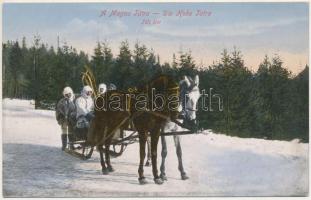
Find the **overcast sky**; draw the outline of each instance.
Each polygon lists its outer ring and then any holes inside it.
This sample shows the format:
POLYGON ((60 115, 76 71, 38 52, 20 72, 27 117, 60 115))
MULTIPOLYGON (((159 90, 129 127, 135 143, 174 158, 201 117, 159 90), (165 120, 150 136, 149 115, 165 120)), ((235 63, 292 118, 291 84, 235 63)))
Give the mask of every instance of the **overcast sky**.
POLYGON ((50 45, 56 46, 58 34, 61 43, 66 42, 79 50, 92 54, 97 41, 108 41, 116 57, 121 41, 127 39, 132 49, 136 41, 153 48, 156 54, 160 54, 161 62, 171 62, 173 53, 191 50, 197 64, 206 66, 219 59, 223 49, 233 50, 234 45, 241 51, 246 64, 251 69, 256 70, 266 54, 270 56, 277 54, 283 59, 285 66, 295 73, 301 70, 308 62, 308 40, 309 12, 307 3, 78 3, 11 4, 5 3, 3 7, 3 41, 12 40, 21 40, 24 35, 28 40, 28 44, 31 45, 33 36, 37 33, 41 36, 42 41, 50 45), (125 12, 130 13, 130 16, 110 16, 112 11, 125 12), (136 10, 150 12, 148 17, 134 16, 136 10), (175 16, 180 10, 192 12, 192 16, 175 16), (158 24, 142 24, 144 19, 162 21, 158 24), (205 11, 206 16, 196 16, 198 10, 205 11), (171 11, 173 16, 163 16, 164 11, 171 11), (106 15, 102 15, 106 9, 106 15))

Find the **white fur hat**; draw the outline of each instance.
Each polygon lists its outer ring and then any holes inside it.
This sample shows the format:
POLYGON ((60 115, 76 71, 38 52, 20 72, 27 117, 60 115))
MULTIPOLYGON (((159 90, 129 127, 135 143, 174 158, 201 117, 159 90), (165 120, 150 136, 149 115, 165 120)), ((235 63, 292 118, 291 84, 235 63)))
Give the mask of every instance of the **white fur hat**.
POLYGON ((107 89, 107 88, 106 84, 102 83, 100 84, 99 85, 99 89, 98 89, 100 93, 101 93, 105 93, 107 89), (100 89, 103 89, 103 91, 101 92, 100 89))
POLYGON ((92 88, 88 85, 87 85, 83 87, 83 91, 84 93, 89 92, 93 92, 92 88))
POLYGON ((68 86, 64 88, 63 91, 63 95, 65 96, 67 94, 73 94, 73 89, 72 91, 71 87, 68 87, 68 86))

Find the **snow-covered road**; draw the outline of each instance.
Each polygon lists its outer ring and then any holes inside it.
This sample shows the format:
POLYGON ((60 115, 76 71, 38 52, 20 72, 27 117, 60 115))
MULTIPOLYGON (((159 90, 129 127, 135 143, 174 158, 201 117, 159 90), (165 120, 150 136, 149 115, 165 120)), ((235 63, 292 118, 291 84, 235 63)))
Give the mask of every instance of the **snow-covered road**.
POLYGON ((244 139, 216 134, 205 131, 205 134, 199 134, 182 136, 182 142, 184 166, 190 178, 185 181, 181 181, 177 166, 177 160, 173 140, 170 136, 167 140, 168 146, 167 169, 168 181, 161 185, 154 184, 152 175, 151 167, 145 167, 145 174, 150 184, 144 185, 139 185, 137 172, 139 159, 138 144, 133 144, 128 147, 121 157, 112 159, 112 163, 116 171, 107 175, 102 175, 98 153, 94 152, 91 159, 84 161, 74 158, 60 150, 60 129, 56 122, 53 111, 34 110, 29 101, 4 99, 3 104, 3 196, 8 197, 89 197, 132 196, 303 196, 308 194, 308 144, 298 143, 297 140, 291 142, 279 141, 271 141, 259 139, 244 139))

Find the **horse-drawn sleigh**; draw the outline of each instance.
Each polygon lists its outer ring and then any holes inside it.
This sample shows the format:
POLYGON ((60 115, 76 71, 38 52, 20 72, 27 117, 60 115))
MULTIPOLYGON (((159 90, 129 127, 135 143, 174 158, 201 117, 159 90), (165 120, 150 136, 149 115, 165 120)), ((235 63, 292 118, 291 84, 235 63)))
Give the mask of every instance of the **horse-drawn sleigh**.
MULTIPOLYGON (((115 134, 113 139, 112 140, 111 147, 109 150, 110 155, 113 157, 117 157, 122 155, 128 145, 138 142, 139 137, 137 132, 138 131, 131 127, 120 130, 119 129, 120 133, 115 134)), ((87 133, 80 133, 81 131, 75 129, 74 132, 74 140, 70 142, 68 142, 68 145, 73 145, 75 149, 68 149, 70 148, 65 149, 65 152, 70 154, 83 160, 85 160, 90 159, 94 151, 94 147, 87 143, 87 139, 86 137, 87 133)), ((173 136, 186 135, 191 134, 198 133, 198 130, 194 127, 192 128, 186 127, 178 121, 175 121, 174 119, 173 123, 175 123, 182 128, 187 130, 171 131, 165 132, 164 129, 161 133, 161 136, 173 136)))
MULTIPOLYGON (((80 146, 74 150, 67 150, 67 152, 83 159, 87 159, 91 157, 95 146, 100 154, 100 158, 103 175, 113 171, 110 161, 110 156, 121 156, 128 145, 138 141, 140 146, 139 179, 139 184, 145 184, 146 182, 143 171, 144 161, 146 155, 145 150, 148 135, 151 139, 151 159, 154 178, 155 183, 161 184, 166 180, 164 163, 167 151, 166 148, 165 136, 174 136, 175 145, 179 163, 178 170, 179 168, 183 180, 188 178, 185 173, 182 165, 181 150, 179 135, 197 133, 196 114, 196 104, 200 96, 198 85, 199 81, 197 75, 193 82, 191 78, 185 78, 184 90, 186 91, 184 110, 186 114, 183 119, 179 119, 181 108, 179 100, 180 94, 180 85, 171 77, 165 75, 161 75, 150 81, 147 85, 130 92, 124 92, 115 90, 111 91, 107 91, 104 95, 97 95, 94 101, 95 107, 95 117, 90 124, 90 127, 82 133, 76 127, 74 132, 77 139, 71 144, 80 146), (162 143, 162 155, 161 172, 160 176, 158 175, 157 164, 157 146, 160 135, 162 143)), ((83 75, 82 80, 85 85, 89 85, 96 91, 95 79, 89 68, 83 75)))

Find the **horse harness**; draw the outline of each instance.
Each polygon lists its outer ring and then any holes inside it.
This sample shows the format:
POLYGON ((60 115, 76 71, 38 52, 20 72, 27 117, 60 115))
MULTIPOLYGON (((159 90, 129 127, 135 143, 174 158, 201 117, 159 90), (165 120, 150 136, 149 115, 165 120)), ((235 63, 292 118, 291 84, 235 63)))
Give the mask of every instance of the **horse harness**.
MULTIPOLYGON (((147 113, 152 115, 156 117, 159 117, 167 121, 171 119, 171 117, 166 115, 159 112, 158 112, 147 110, 142 111, 138 112, 131 113, 131 99, 133 98, 129 98, 128 101, 129 108, 127 111, 129 115, 122 120, 108 135, 104 134, 104 137, 98 142, 97 142, 95 146, 97 146, 104 143, 106 139, 112 136, 126 121, 130 121, 130 122, 134 128, 133 119, 144 113, 147 113)), ((165 95, 167 95, 167 91, 176 91, 177 94, 179 90, 179 86, 174 86, 176 87, 169 88, 165 90, 165 95)), ((129 93, 136 93, 138 89, 134 88, 130 88, 128 89, 129 93)), ((166 81, 164 82, 165 88, 166 88, 168 84, 168 80, 167 79, 163 79, 166 81)), ((148 84, 146 87, 146 92, 148 95, 149 89, 148 84)), ((173 121, 179 125, 181 125, 181 123, 176 120, 171 120, 173 121)))

